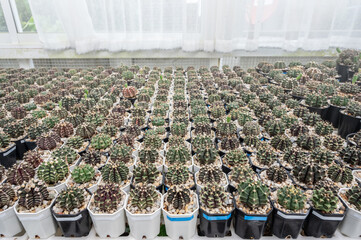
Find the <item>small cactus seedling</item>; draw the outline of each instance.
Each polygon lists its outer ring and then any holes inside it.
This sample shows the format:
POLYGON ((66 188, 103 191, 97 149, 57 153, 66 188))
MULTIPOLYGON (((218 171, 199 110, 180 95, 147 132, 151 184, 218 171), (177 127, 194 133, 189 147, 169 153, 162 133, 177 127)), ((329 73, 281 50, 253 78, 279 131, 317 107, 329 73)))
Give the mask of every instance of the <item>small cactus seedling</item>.
POLYGON ((144 147, 149 148, 156 149, 160 149, 162 146, 162 141, 161 139, 155 131, 149 130, 151 131, 147 131, 144 138, 144 147))
POLYGON ((271 146, 276 149, 282 151, 284 151, 289 148, 292 147, 292 143, 290 139, 285 135, 277 135, 271 139, 271 146))
POLYGON ((55 159, 61 160, 65 161, 68 165, 70 165, 74 164, 79 157, 78 153, 73 149, 67 146, 64 146, 52 152, 51 156, 55 159))
POLYGON ((336 194, 333 192, 324 188, 319 188, 321 189, 317 189, 313 190, 313 194, 311 200, 313 208, 324 213, 332 213, 336 208, 337 210, 337 205, 339 200, 336 194))
POLYGON ((337 164, 333 164, 328 168, 327 175, 331 180, 337 183, 338 182, 340 182, 342 184, 350 184, 353 180, 352 170, 349 168, 337 164))
POLYGON ((251 121, 253 122, 248 122, 244 124, 243 129, 242 131, 244 135, 249 136, 256 136, 260 134, 260 128, 259 123, 251 121))
POLYGON ((318 164, 313 161, 306 161, 302 163, 300 163, 293 168, 293 174, 297 179, 299 181, 307 185, 313 185, 315 184, 323 178, 325 174, 325 169, 323 168, 318 164))
POLYGON ((332 151, 337 151, 341 149, 344 143, 344 141, 340 136, 336 135, 329 135, 324 138, 324 140, 323 145, 328 149, 332 151))
POLYGON ((306 195, 299 189, 293 186, 285 186, 277 191, 277 202, 284 208, 293 212, 296 212, 304 209, 306 204, 306 195))
POLYGON ((277 156, 273 149, 267 146, 265 146, 260 148, 259 148, 257 152, 257 156, 256 158, 258 162, 259 163, 263 165, 268 166, 272 165, 276 160, 277 162, 277 156))
POLYGON ((33 166, 33 168, 37 168, 43 161, 43 160, 39 152, 32 150, 34 151, 28 151, 25 153, 24 154, 23 158, 24 162, 26 162, 33 166))
POLYGON ((268 179, 276 183, 282 183, 286 181, 288 177, 287 174, 286 170, 282 167, 276 166, 272 166, 266 170, 266 174, 268 179))
POLYGON ((353 166, 361 165, 361 149, 356 147, 357 146, 348 146, 344 148, 340 151, 340 153, 341 159, 345 162, 353 166))
POLYGON ((51 133, 45 133, 38 137, 36 141, 38 147, 42 150, 52 150, 56 148, 57 147, 57 143, 61 142, 60 136, 54 132, 49 132, 51 133))
POLYGON ((199 198, 200 204, 203 209, 223 209, 227 207, 227 201, 228 197, 227 193, 222 186, 221 186, 217 184, 213 184, 209 183, 201 189, 200 195, 199 198))
POLYGON ((246 164, 249 162, 248 158, 246 154, 243 150, 237 149, 236 149, 227 153, 224 158, 225 163, 229 166, 234 167, 238 165, 241 165, 246 164))
POLYGON ((315 135, 307 134, 309 135, 302 135, 298 137, 297 142, 298 146, 306 150, 313 150, 317 148, 321 145, 321 141, 319 137, 315 135))
POLYGON ((154 163, 158 163, 157 162, 159 158, 159 153, 156 149, 152 149, 146 148, 145 149, 141 149, 138 154, 139 154, 139 161, 144 164, 154 163))
POLYGON ((61 138, 66 138, 72 136, 74 132, 73 124, 72 124, 68 122, 61 122, 63 123, 58 123, 53 129, 53 131, 57 133, 61 138))
POLYGON ((224 174, 220 168, 216 166, 212 165, 206 165, 200 169, 198 173, 198 177, 197 180, 198 180, 200 185, 204 185, 207 183, 217 183, 221 184, 223 177, 224 179, 224 174))
POLYGON ((125 163, 126 163, 132 162, 132 149, 131 147, 124 144, 118 145, 120 144, 115 144, 117 145, 113 145, 110 150, 110 157, 113 162, 121 161, 125 163))
POLYGON ((4 207, 8 208, 12 206, 16 200, 16 194, 14 190, 11 185, 7 183, 4 183, 0 185, 0 209, 3 209, 4 207))
POLYGON ((110 136, 106 134, 99 134, 95 136, 91 139, 91 147, 97 150, 104 150, 111 146, 112 142, 112 140, 110 136))
POLYGON ((196 153, 195 158, 198 163, 203 166, 211 164, 216 163, 216 162, 219 156, 215 148, 205 148, 203 149, 199 149, 196 153))
POLYGON ((70 137, 66 143, 66 145, 72 148, 72 149, 76 149, 76 150, 81 148, 83 146, 84 142, 83 138, 82 138, 79 136, 73 136, 75 137, 70 137))
POLYGON ((170 165, 179 164, 185 164, 192 159, 189 151, 186 147, 182 146, 175 146, 170 148, 169 149, 166 154, 166 160, 170 165))
POLYGON ((311 152, 311 159, 323 165, 329 165, 333 163, 334 159, 334 154, 330 151, 326 149, 321 148, 317 148, 311 152))
POLYGON ((319 121, 321 122, 317 122, 315 126, 315 132, 319 135, 323 136, 331 134, 333 131, 334 130, 331 124, 324 121, 319 121))

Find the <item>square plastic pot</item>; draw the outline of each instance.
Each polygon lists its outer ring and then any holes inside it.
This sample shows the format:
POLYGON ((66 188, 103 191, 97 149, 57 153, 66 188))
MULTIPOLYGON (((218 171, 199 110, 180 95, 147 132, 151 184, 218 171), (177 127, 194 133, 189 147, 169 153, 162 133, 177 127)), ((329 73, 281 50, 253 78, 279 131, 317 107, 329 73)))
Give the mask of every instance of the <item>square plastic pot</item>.
POLYGON ((341 188, 339 192, 339 195, 341 200, 347 207, 346 213, 344 218, 339 227, 340 232, 345 235, 349 237, 358 238, 361 234, 361 212, 351 208, 348 204, 340 195, 341 192, 344 192, 349 189, 345 188, 341 188))
POLYGON ((81 237, 86 236, 88 235, 90 231, 92 226, 92 222, 89 214, 88 209, 83 210, 77 214, 58 214, 51 210, 56 222, 61 230, 62 234, 66 237, 81 237))
POLYGON ((4 166, 6 168, 10 168, 12 166, 16 163, 16 145, 14 145, 2 152, 0 152, 0 164, 4 166))
MULTIPOLYGON (((149 239, 154 239, 159 234, 160 230, 161 210, 162 209, 163 195, 161 198, 161 204, 160 208, 155 211, 154 213, 148 214, 134 214, 130 212, 125 208, 127 218, 130 229, 130 233, 135 239, 139 239, 140 240, 144 238, 149 239)), ((128 201, 129 195, 127 195, 126 202, 127 205, 128 201)))
POLYGON ((312 236, 317 238, 324 237, 331 238, 334 234, 341 221, 344 219, 344 214, 325 214, 318 211, 312 208, 310 213, 305 221, 303 229, 306 236, 312 236))
POLYGON ((14 209, 14 210, 16 214, 23 226, 29 237, 30 238, 48 238, 56 233, 57 227, 56 223, 53 217, 51 212, 51 208, 55 200, 55 198, 54 198, 51 204, 46 208, 36 213, 20 213, 16 210, 17 204, 18 203, 15 204, 14 209))
MULTIPOLYGON (((90 210, 88 205, 88 210, 94 226, 96 232, 99 236, 101 238, 105 238, 109 237, 113 238, 118 237, 124 233, 125 231, 125 213, 124 209, 126 204, 125 200, 123 205, 119 210, 112 214, 98 214, 94 213, 90 210)), ((123 190, 124 196, 126 196, 126 194, 123 190)))
POLYGON ((283 212, 276 208, 275 207, 273 213, 273 217, 272 230, 273 234, 279 238, 285 238, 290 236, 293 238, 297 238, 301 230, 303 224, 309 212, 309 210, 307 213, 303 214, 288 214, 283 212))
POLYGON ((18 160, 22 160, 23 158, 24 153, 28 150, 26 146, 26 142, 24 137, 23 139, 19 139, 19 140, 13 142, 16 144, 16 157, 18 160))
POLYGON ((199 207, 197 202, 197 209, 190 214, 171 214, 166 211, 162 208, 167 235, 172 239, 176 240, 181 239, 186 239, 184 240, 190 239, 196 234, 197 222, 198 211, 199 207))
POLYGON ((271 209, 267 215, 248 215, 244 213, 244 212, 237 208, 235 210, 235 216, 234 225, 235 233, 240 237, 246 239, 258 239, 262 237, 266 223, 269 217, 272 212, 272 210, 271 209))
POLYGON ((230 230, 231 223, 232 221, 232 217, 234 210, 232 210, 232 212, 228 214, 210 214, 200 208, 199 210, 200 218, 200 232, 201 234, 206 236, 207 237, 224 237, 230 230))
POLYGON ((25 141, 25 143, 27 150, 33 150, 37 147, 36 142, 32 141, 25 141))
POLYGON ((17 234, 23 231, 23 227, 16 214, 14 210, 14 206, 13 206, 0 213, 0 235, 6 237, 12 237, 17 234))
POLYGON ((326 115, 326 120, 330 122, 334 128, 337 128, 339 126, 340 116, 341 116, 340 111, 341 110, 345 109, 344 107, 340 107, 332 105, 331 104, 326 115))
POLYGON ((361 119, 360 117, 356 117, 350 116, 340 111, 340 116, 338 129, 338 133, 341 137, 345 139, 348 134, 357 132, 360 130, 361 126, 361 119))

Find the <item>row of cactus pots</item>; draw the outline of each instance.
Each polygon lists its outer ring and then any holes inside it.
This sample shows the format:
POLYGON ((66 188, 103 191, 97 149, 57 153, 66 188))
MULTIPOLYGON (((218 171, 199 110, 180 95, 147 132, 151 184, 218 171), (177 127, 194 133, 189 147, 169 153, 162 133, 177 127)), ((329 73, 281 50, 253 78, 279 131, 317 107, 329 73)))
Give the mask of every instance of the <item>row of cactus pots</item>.
POLYGON ((319 115, 318 110, 331 104, 345 106, 344 112, 351 117, 360 116, 359 87, 352 83, 339 83, 336 78, 336 70, 333 62, 300 64, 294 62, 287 68, 284 63, 262 63, 246 72, 236 65, 232 70, 229 66, 194 69, 190 67, 186 69, 169 67, 165 70, 123 66, 119 68, 65 69, 2 70, 0 80, 4 91, 0 93, 0 108, 1 148, 5 150, 31 144, 37 148, 25 153, 14 166, 0 169, 4 199, 1 210, 14 208, 14 212, 31 237, 42 237, 46 235, 34 221, 34 216, 39 213, 41 219, 53 226, 44 230, 52 230, 59 226, 64 236, 87 236, 92 224, 100 237, 118 236, 124 232, 126 218, 132 235, 138 239, 158 236, 162 214, 168 235, 175 239, 192 237, 196 233, 198 217, 200 221, 198 234, 210 237, 222 237, 227 235, 233 222, 235 233, 242 238, 258 238, 267 233, 283 238, 287 236, 297 237, 302 228, 306 235, 331 237, 341 221, 340 231, 350 237, 359 234, 356 220, 353 224, 345 223, 360 215, 360 188, 357 181, 361 163, 360 132, 349 136, 346 141, 337 135, 337 130, 319 115))

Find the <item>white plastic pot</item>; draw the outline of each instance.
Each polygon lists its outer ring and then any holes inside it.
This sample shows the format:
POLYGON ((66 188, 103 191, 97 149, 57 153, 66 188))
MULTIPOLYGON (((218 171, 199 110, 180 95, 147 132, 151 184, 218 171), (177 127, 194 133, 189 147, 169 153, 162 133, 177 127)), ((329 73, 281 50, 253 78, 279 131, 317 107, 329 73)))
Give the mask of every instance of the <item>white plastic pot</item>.
POLYGON ((197 224, 198 211, 199 209, 198 199, 196 196, 197 206, 197 207, 192 213, 188 214, 171 214, 162 208, 163 212, 163 215, 166 228, 167 235, 172 239, 176 240, 181 239, 181 238, 186 240, 191 238, 196 234, 197 224))
POLYGON ((341 188, 339 192, 339 194, 340 198, 347 207, 346 214, 344 218, 339 227, 340 232, 345 235, 349 237, 358 238, 361 234, 361 212, 354 209, 350 207, 349 203, 343 199, 340 195, 341 192, 345 192, 349 188, 341 188))
MULTIPOLYGON (((101 238, 105 238, 109 237, 113 238, 118 237, 124 233, 125 231, 125 220, 126 222, 124 210, 125 209, 127 197, 126 198, 122 207, 116 212, 112 214, 96 214, 91 211, 89 205, 88 208, 89 213, 93 222, 94 227, 96 232, 99 236, 101 238)), ((124 196, 128 196, 127 195, 123 190, 124 196)), ((92 199, 94 196, 93 194, 92 199)))
MULTIPOLYGON (((130 229, 130 234, 136 239, 142 240, 144 236, 147 239, 154 239, 159 234, 160 230, 161 210, 162 209, 163 195, 161 198, 161 204, 160 208, 155 211, 154 213, 150 214, 134 214, 130 212, 125 208, 127 218, 130 229)), ((129 194, 126 199, 126 203, 128 203, 129 194)), ((159 195, 161 195, 160 192, 159 195)))
POLYGON ((16 209, 18 203, 15 204, 14 209, 14 210, 16 214, 23 226, 29 237, 30 238, 48 238, 53 235, 54 235, 57 229, 57 225, 52 215, 51 210, 50 210, 56 198, 55 196, 51 204, 46 208, 36 213, 19 213, 16 209))
POLYGON ((18 218, 14 210, 14 205, 6 210, 0 213, 0 235, 2 235, 5 237, 12 237, 18 233, 22 232, 23 231, 23 227, 18 218))
POLYGON ((48 186, 47 189, 50 190, 54 190, 59 193, 66 189, 67 189, 67 185, 66 184, 68 179, 68 177, 65 181, 55 186, 48 186))

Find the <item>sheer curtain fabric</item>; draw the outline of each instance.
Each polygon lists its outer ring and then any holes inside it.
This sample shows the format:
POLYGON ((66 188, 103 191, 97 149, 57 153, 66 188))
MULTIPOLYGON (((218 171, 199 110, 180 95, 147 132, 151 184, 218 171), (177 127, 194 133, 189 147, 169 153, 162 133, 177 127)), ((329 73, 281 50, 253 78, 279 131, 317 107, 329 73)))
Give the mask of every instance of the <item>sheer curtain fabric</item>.
POLYGON ((115 51, 128 51, 158 49, 172 49, 179 48, 185 51, 209 51, 228 52, 239 49, 254 50, 260 47, 276 47, 291 51, 301 48, 307 50, 320 50, 335 47, 361 48, 361 0, 355 0, 184 0, 29 0, 39 37, 47 49, 60 49, 73 48, 80 54, 92 51, 102 50, 115 51))

